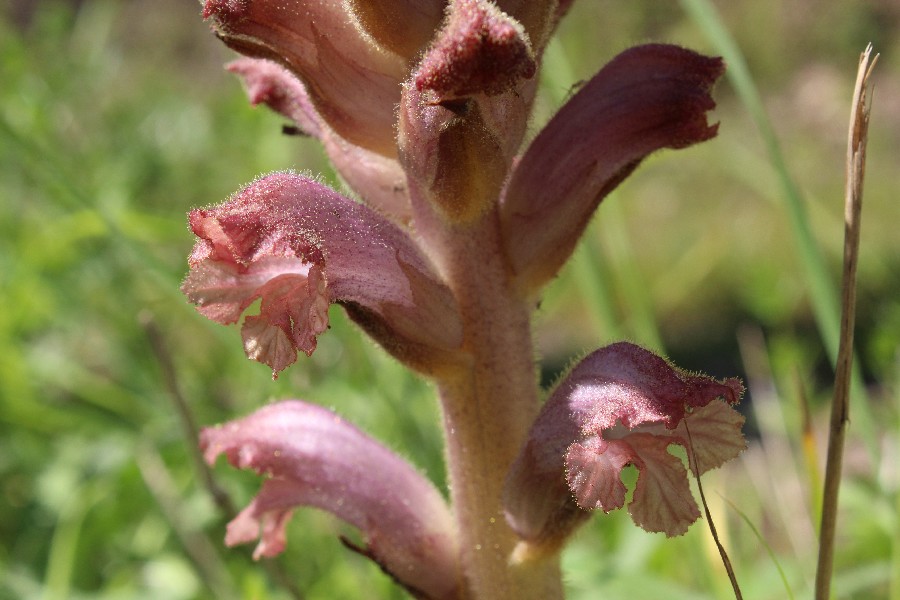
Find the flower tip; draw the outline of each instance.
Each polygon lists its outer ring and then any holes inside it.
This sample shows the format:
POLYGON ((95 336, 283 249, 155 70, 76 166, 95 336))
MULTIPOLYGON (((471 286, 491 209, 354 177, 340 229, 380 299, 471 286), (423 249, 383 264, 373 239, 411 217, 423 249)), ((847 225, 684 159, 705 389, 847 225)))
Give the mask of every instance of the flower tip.
POLYGON ((257 106, 261 104, 274 104, 280 101, 284 95, 284 91, 278 87, 276 80, 272 73, 264 71, 267 66, 271 72, 279 68, 273 63, 265 63, 257 59, 242 58, 231 62, 226 65, 225 69, 243 80, 249 101, 252 106, 257 106))
POLYGON ((420 92, 432 92, 441 102, 477 94, 496 95, 512 89, 520 80, 532 79, 538 67, 528 37, 520 24, 490 3, 472 0, 468 2, 459 2, 456 9, 452 10, 448 24, 432 48, 426 55, 414 77, 415 89, 420 92))
POLYGON ((202 13, 203 20, 214 16, 219 20, 239 18, 245 13, 248 8, 249 0, 206 0, 202 13))
POLYGON ((731 393, 726 395, 725 398, 728 404, 736 404, 740 402, 746 389, 739 377, 726 378, 722 383, 725 386, 730 389, 731 393))
POLYGON ((214 465, 217 458, 225 449, 212 442, 215 435, 214 431, 216 427, 212 428, 206 427, 201 429, 199 436, 199 447, 205 461, 210 466, 214 465))

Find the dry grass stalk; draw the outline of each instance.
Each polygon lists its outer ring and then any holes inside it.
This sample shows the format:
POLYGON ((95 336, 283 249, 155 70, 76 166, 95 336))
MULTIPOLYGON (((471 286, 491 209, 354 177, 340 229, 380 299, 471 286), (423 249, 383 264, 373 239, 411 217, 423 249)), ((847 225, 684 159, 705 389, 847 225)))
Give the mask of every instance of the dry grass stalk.
POLYGON ((852 104, 848 138, 847 177, 845 196, 845 238, 842 283, 842 303, 841 332, 829 433, 816 583, 816 600, 828 600, 830 593, 834 554, 838 496, 840 487, 844 445, 849 417, 849 394, 851 378, 856 297, 856 275, 860 234, 860 221, 871 96, 870 76, 878 57, 872 55, 872 48, 870 44, 861 55, 852 104))

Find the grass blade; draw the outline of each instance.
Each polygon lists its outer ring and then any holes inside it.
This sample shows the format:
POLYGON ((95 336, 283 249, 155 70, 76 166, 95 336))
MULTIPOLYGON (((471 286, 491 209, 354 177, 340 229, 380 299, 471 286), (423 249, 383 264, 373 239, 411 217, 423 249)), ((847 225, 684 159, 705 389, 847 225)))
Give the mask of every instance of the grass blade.
POLYGON ((794 600, 794 595, 789 584, 787 577, 775 553, 757 528, 746 514, 742 511, 732 502, 729 499, 722 497, 729 505, 741 518, 744 521, 767 552, 778 572, 784 586, 788 600, 794 600))
MULTIPOLYGON (((767 115, 758 90, 742 53, 710 0, 681 0, 682 7, 704 33, 718 53, 722 55, 728 66, 726 74, 759 131, 772 167, 776 173, 796 244, 809 286, 811 307, 830 362, 837 362, 840 339, 840 311, 838 297, 821 250, 812 233, 802 195, 791 174, 777 136, 767 115)), ((865 402, 861 403, 856 422, 860 429, 872 463, 877 466, 880 454, 877 445, 874 419, 865 402)), ((855 368, 852 372, 852 392, 855 397, 867 398, 859 371, 855 368)))

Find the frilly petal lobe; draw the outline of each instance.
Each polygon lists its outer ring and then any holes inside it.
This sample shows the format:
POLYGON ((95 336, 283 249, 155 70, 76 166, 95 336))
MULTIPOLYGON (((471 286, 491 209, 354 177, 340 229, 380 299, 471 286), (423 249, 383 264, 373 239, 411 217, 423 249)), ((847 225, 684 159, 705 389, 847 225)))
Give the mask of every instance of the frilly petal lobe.
POLYGON ((258 298, 262 298, 259 315, 246 318, 241 332, 247 356, 268 365, 277 373, 295 361, 299 350, 311 355, 316 346, 316 337, 326 329, 328 324, 327 312, 329 304, 324 277, 320 268, 299 258, 283 256, 265 256, 245 266, 235 262, 219 261, 209 258, 197 262, 181 288, 189 300, 198 306, 198 311, 206 317, 223 324, 235 323, 247 307, 258 298))
POLYGON ((310 179, 290 173, 277 173, 255 181, 217 208, 192 210, 189 221, 198 239, 189 261, 193 269, 182 289, 204 314, 224 323, 234 322, 255 298, 263 298, 259 317, 248 317, 243 330, 248 355, 271 366, 276 372, 294 360, 292 349, 310 353, 315 345, 315 336, 327 326, 325 304, 338 302, 353 306, 352 316, 363 314, 372 331, 377 330, 381 337, 375 337, 389 350, 407 360, 409 365, 425 369, 442 354, 454 352, 462 342, 461 324, 455 299, 407 233, 374 211, 352 201, 310 179))

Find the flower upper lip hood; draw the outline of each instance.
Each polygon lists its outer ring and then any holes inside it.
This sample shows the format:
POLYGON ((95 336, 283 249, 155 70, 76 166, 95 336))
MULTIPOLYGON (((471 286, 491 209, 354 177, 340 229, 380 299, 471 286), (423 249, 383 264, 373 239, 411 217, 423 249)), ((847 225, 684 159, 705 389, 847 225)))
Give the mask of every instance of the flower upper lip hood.
POLYGON ((517 162, 503 192, 500 214, 507 253, 524 289, 538 289, 555 275, 570 255, 578 239, 601 200, 629 175, 647 155, 662 148, 682 148, 715 137, 718 126, 707 124, 707 112, 716 106, 709 92, 724 70, 722 59, 707 57, 673 45, 649 44, 626 50, 612 60, 576 93, 557 113, 532 142, 517 162))
MULTIPOLYGON (((394 129, 394 106, 399 102, 400 84, 406 77, 413 56, 396 54, 398 47, 386 48, 364 29, 365 24, 377 22, 377 11, 362 12, 362 19, 358 18, 358 3, 312 0, 280 0, 276 2, 256 0, 208 0, 204 6, 203 17, 214 18, 216 33, 229 47, 247 56, 270 59, 284 65, 304 83, 319 113, 340 136, 352 143, 388 156, 395 156, 394 129)), ((440 21, 443 2, 423 0, 421 10, 407 10, 404 16, 411 24, 410 31, 433 31, 440 21)))

